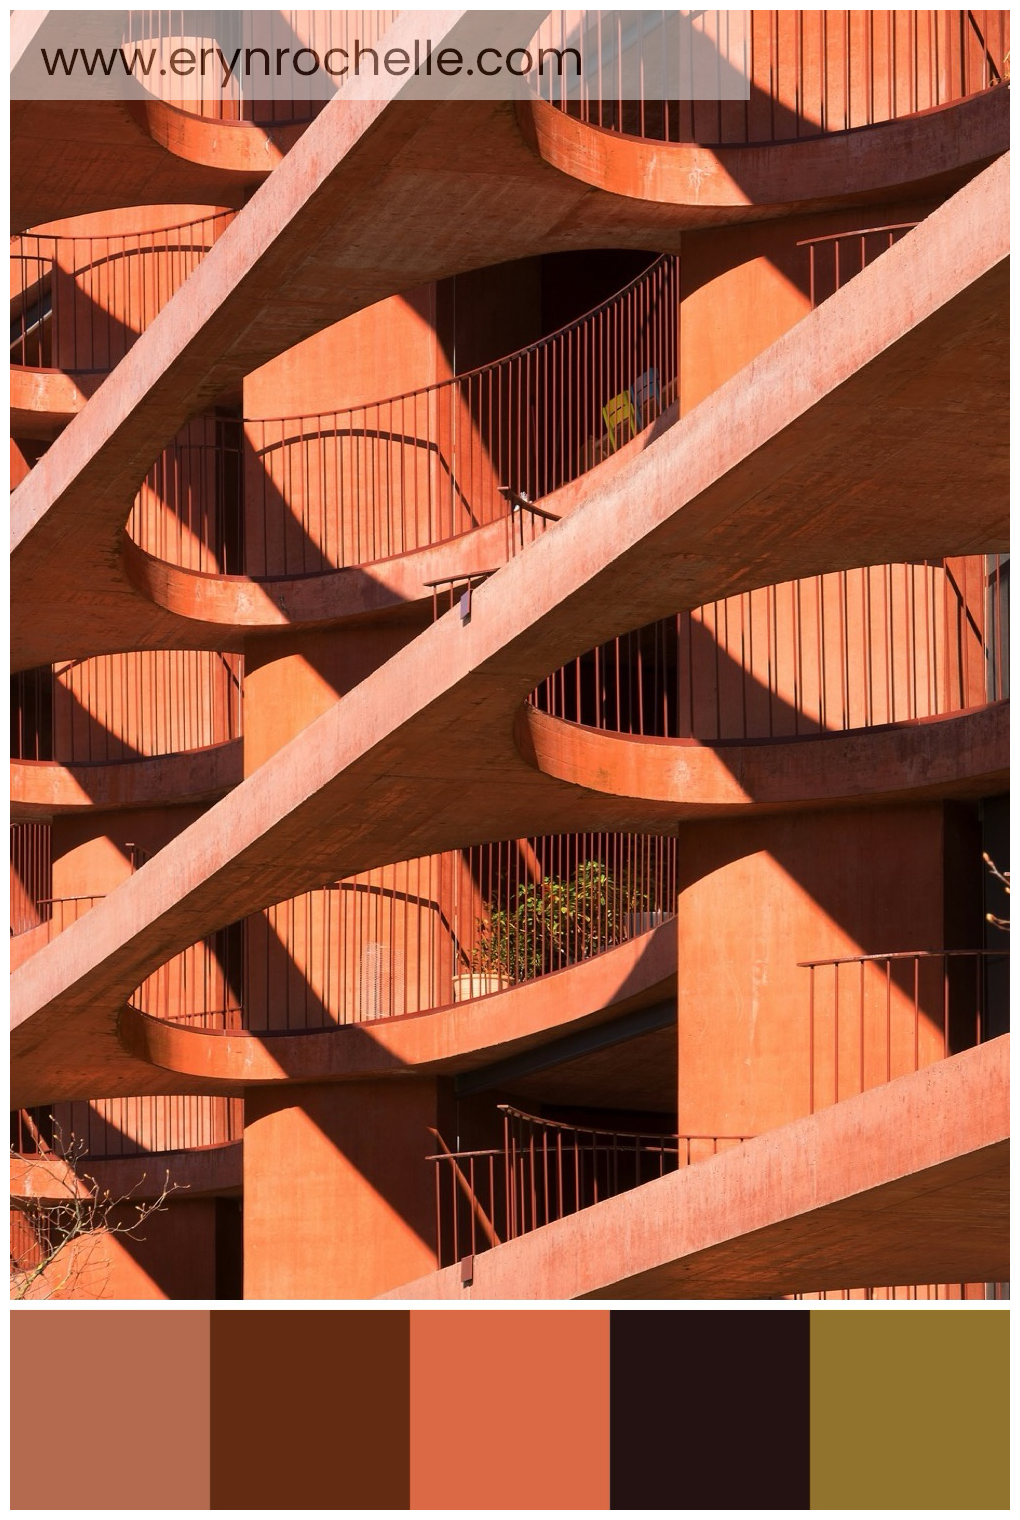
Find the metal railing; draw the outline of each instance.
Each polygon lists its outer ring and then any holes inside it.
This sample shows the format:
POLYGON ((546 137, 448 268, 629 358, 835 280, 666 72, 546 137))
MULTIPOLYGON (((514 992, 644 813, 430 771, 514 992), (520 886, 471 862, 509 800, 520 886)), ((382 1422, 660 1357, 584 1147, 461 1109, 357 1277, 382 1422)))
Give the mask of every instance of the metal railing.
POLYGON ((504 841, 378 868, 275 905, 198 942, 154 972, 134 994, 132 1005, 150 1016, 211 1032, 294 1033, 411 1014, 486 996, 572 966, 641 935, 675 914, 677 840, 658 836, 591 834, 504 841))
MULTIPOLYGON (((532 84, 542 98, 589 125, 641 138, 714 147, 803 140, 911 116, 996 86, 1008 78, 1009 11, 760 11, 751 11, 746 60, 750 84, 748 100, 701 100, 621 99, 618 62, 635 43, 636 17, 626 12, 553 12, 537 35, 537 46, 568 48, 583 28, 587 57, 597 60, 578 101, 567 98, 573 79, 550 68, 532 84)), ((724 59, 729 56, 729 41, 715 29, 734 25, 727 12, 708 12, 703 25, 724 59)), ((669 39, 664 12, 663 39, 669 39)))
MULTIPOLYGON (((155 461, 136 498, 127 522, 127 534, 143 551, 174 566, 208 574, 245 574, 246 479, 247 463, 241 419, 236 415, 219 414, 192 419, 155 461)), ((281 516, 287 511, 281 502, 281 516)))
MULTIPOLYGON (((201 12, 138 10, 126 12, 125 43, 142 49, 146 58, 153 48, 159 58, 169 57, 178 46, 197 50, 219 46, 229 61, 240 46, 253 82, 272 66, 280 48, 285 57, 306 48, 313 50, 321 60, 333 49, 344 49, 350 54, 356 41, 364 48, 376 45, 401 12, 360 10, 252 11, 235 14, 225 36, 221 31, 214 37, 195 37, 194 20, 201 12)), ((211 121, 248 122, 263 128, 307 125, 329 101, 302 93, 300 70, 295 69, 292 99, 275 99, 244 92, 235 72, 224 87, 221 69, 177 74, 164 68, 161 77, 151 76, 159 97, 175 107, 211 121)), ((207 12, 222 28, 226 13, 207 12)), ((330 76, 334 84, 342 86, 343 77, 337 72, 330 76)), ((310 62, 306 58, 301 67, 307 70, 310 62)))
POLYGON ((52 902, 52 825, 47 822, 34 823, 16 823, 10 825, 10 935, 17 936, 36 928, 51 915, 45 910, 52 902))
POLYGON ((12 759, 56 761, 68 765, 106 764, 147 757, 183 753, 232 742, 243 733, 243 659, 239 655, 205 651, 152 650, 101 656, 18 673, 11 680, 11 717, 12 759))
POLYGON ((933 950, 864 955, 799 963, 809 972, 808 1039, 808 1100, 810 1113, 918 1070, 958 1051, 975 1046, 1008 1028, 1008 950, 933 950))
POLYGON ((137 546, 160 559, 188 569, 245 573, 252 578, 299 577, 373 562, 448 541, 496 521, 506 521, 513 537, 538 534, 549 518, 532 504, 611 455, 660 416, 678 394, 679 260, 665 255, 608 302, 539 342, 482 368, 388 400, 309 416, 244 421, 243 427, 199 419, 170 445, 147 478, 128 525, 137 546))
POLYGON ((40 897, 31 904, 27 911, 22 907, 19 924, 15 927, 12 914, 11 937, 45 926, 47 943, 87 913, 98 903, 104 900, 106 894, 86 894, 66 897, 40 897))
POLYGON ((632 735, 721 742, 804 736, 942 716, 996 701, 1008 695, 1008 558, 993 555, 837 572, 745 593, 657 622, 599 646, 548 677, 529 699, 540 710, 587 727, 632 735))
POLYGON ((530 1115, 508 1105, 498 1105, 504 1119, 502 1148, 451 1152, 437 1131, 430 1130, 441 1151, 425 1159, 435 1168, 436 1235, 439 1266, 448 1266, 465 1257, 515 1238, 619 1194, 743 1143, 746 1136, 682 1136, 672 1133, 621 1131, 567 1124, 530 1115))
POLYGON ((1008 1297, 1007 1284, 965 1283, 925 1284, 823 1290, 783 1295, 791 1301, 811 1301, 815 1300, 836 1301, 910 1301, 983 1300, 987 1298, 1008 1297))
POLYGON ((163 307, 190 276, 234 217, 233 211, 220 211, 176 226, 140 232, 110 233, 101 236, 24 234, 11 239, 11 365, 51 369, 80 375, 110 372, 163 307))
POLYGON ((811 307, 815 307, 917 227, 917 221, 865 228, 803 240, 796 246, 806 248, 808 261, 808 294, 811 307))
POLYGON ((215 1096, 151 1095, 77 1102, 60 1102, 11 1112, 11 1151, 18 1156, 52 1155, 57 1159, 66 1154, 88 1161, 193 1150, 224 1145, 240 1140, 243 1135, 243 1099, 215 1096))

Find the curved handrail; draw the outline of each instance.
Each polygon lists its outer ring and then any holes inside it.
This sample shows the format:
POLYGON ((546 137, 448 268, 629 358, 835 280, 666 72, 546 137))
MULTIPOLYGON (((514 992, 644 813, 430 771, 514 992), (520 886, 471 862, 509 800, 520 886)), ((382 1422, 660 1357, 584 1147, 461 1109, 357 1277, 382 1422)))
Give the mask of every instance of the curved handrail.
POLYGON ((26 233, 11 238, 11 363, 17 367, 51 369, 80 375, 105 373, 112 369, 204 258, 234 217, 233 210, 219 210, 178 224, 136 232, 112 232, 102 235, 26 233), (149 259, 160 261, 149 274, 145 266, 149 259))
POLYGON ((22 1158, 34 1155, 48 1156, 58 1163, 67 1155, 87 1164, 102 1160, 213 1149, 233 1144, 243 1138, 243 1099, 209 1095, 176 1095, 141 1096, 44 1104, 11 1113, 11 1153, 22 1158))
POLYGON ((148 758, 193 753, 231 743, 243 735, 243 656, 213 651, 185 650, 149 650, 89 657, 21 672, 12 677, 11 704, 12 760, 49 761, 68 766, 120 764, 148 758))
MULTIPOLYGON (((567 48, 582 30, 588 40, 586 55, 598 61, 579 98, 570 98, 571 76, 549 69, 531 82, 537 96, 591 126, 640 139, 723 148, 804 141, 903 118, 953 103, 1004 83, 1008 79, 1009 11, 762 11, 749 11, 750 29, 746 39, 747 100, 668 100, 645 98, 643 80, 635 98, 621 98, 614 67, 630 47, 628 13, 552 13, 536 36, 536 46, 567 48)), ((711 42, 716 13, 707 13, 705 38, 711 42)), ((726 42, 715 39, 722 57, 731 56, 726 42)))
POLYGON ((387 559, 449 540, 508 516, 508 497, 527 503, 548 495, 624 445, 675 403, 678 390, 679 258, 666 254, 604 302, 557 331, 505 357, 462 374, 373 403, 303 416, 235 421, 198 419, 170 446, 148 476, 129 519, 128 536, 147 554, 190 570, 238 570, 255 579, 308 576, 387 559))

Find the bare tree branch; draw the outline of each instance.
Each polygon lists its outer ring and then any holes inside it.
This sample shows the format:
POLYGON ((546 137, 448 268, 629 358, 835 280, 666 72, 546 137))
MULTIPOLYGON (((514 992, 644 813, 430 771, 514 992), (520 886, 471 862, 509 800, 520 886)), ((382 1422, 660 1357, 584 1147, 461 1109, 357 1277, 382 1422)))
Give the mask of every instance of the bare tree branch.
MULTIPOLYGON (((1010 894, 1010 873, 1001 871, 986 851, 982 857, 993 878, 1003 885, 1007 898, 1010 894)), ((1008 931, 1010 927, 1010 920, 989 912, 985 916, 987 922, 1000 929, 1008 931)))
MULTIPOLYGON (((22 1120, 37 1148, 33 1154, 23 1155, 12 1144, 11 1159, 19 1174, 19 1187, 11 1196, 11 1299, 51 1298, 79 1288, 96 1251, 105 1240, 117 1236, 143 1241, 139 1231, 151 1215, 165 1211, 171 1194, 183 1189, 166 1174, 156 1198, 137 1199, 146 1179, 144 1172, 132 1189, 116 1196, 83 1167, 87 1156, 86 1144, 72 1134, 66 1144, 58 1124, 53 1123, 53 1142, 48 1145, 28 1114, 22 1120), (131 1209, 134 1217, 120 1218, 126 1209, 131 1209)), ((93 1295, 101 1296, 105 1283, 93 1295)))

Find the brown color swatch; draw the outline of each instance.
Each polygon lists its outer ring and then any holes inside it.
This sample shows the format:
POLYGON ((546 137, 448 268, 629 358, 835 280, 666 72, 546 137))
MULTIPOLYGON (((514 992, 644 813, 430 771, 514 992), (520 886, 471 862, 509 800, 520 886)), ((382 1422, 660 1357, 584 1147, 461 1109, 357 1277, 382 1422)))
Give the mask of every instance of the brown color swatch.
POLYGON ((207 1509, 210 1494, 209 1311, 46 1309, 11 1314, 11 1508, 48 1510, 207 1509))
POLYGON ((468 1310, 411 1311, 411 1507, 441 1509, 600 1509, 609 1507, 609 1315, 608 1311, 468 1310))
POLYGON ((332 1310, 214 1310, 212 1328, 212 1436, 211 1507, 244 1509, 304 1509, 407 1508, 409 1487, 408 1448, 408 1311, 332 1310))

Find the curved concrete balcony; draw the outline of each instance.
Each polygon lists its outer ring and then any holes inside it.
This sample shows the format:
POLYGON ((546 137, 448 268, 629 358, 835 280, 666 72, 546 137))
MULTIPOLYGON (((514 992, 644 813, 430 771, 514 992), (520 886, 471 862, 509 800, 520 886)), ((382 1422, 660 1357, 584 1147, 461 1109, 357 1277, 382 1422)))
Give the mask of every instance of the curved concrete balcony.
POLYGON ((243 1101, 231 1097, 164 1094, 44 1105, 11 1113, 11 1196, 40 1199, 50 1190, 58 1198, 84 1174, 117 1197, 129 1195, 137 1201, 158 1194, 166 1177, 193 1196, 239 1190, 242 1182, 240 1153, 243 1134, 243 1101))
POLYGON ((210 211, 167 226, 158 224, 167 216, 163 207, 104 216, 82 233, 72 231, 24 233, 11 241, 11 327, 12 433, 30 436, 52 435, 75 416, 99 382, 116 365, 201 262, 234 217, 230 210, 210 211))
POLYGON ((906 194, 939 194, 1007 149, 1009 96, 1007 89, 992 89, 920 115, 796 141, 704 147, 697 143, 667 143, 623 135, 580 122, 542 101, 522 102, 517 108, 522 132, 544 164, 596 190, 662 208, 683 207, 692 226, 731 224, 796 213, 821 212, 854 203, 890 200, 906 194))
POLYGON ((242 778, 242 657, 203 651, 156 650, 95 657, 19 673, 12 682, 12 787, 14 817, 25 819, 90 808, 125 808, 214 800, 242 778))
POLYGON ((1008 558, 992 554, 938 562, 861 568, 749 592, 665 619, 593 649, 549 677, 531 696, 517 726, 518 749, 545 775, 608 794, 716 806, 823 803, 909 792, 916 796, 953 782, 977 795, 1002 769, 1001 737, 1008 719, 1008 664, 1008 558))
POLYGON ((747 592, 652 623, 591 650, 550 676, 530 697, 531 704, 547 714, 610 733, 713 744, 810 736, 948 716, 1008 697, 1009 556, 990 554, 933 562, 867 567, 808 578, 747 592))
POLYGON ((30 760, 11 762, 11 817, 17 821, 46 818, 86 810, 116 810, 159 807, 174 803, 214 802, 243 779, 242 741, 238 739, 194 752, 93 764, 89 766, 30 760))
MULTIPOLYGON (((316 624, 405 606, 497 568, 582 504, 593 485, 625 467, 681 414, 680 260, 669 254, 593 311, 537 343, 490 365, 406 395, 333 413, 269 420, 195 419, 163 453, 138 494, 122 549, 123 568, 135 589, 175 616, 236 629, 316 624)), ((822 303, 913 229, 913 222, 822 235, 796 244, 807 307, 822 303)))
MULTIPOLYGON (((1009 78, 1009 15, 1007 11, 750 11, 744 17, 710 12, 700 27, 693 23, 698 45, 718 60, 720 96, 730 93, 725 76, 747 81, 747 99, 655 99, 642 77, 632 98, 621 98, 619 70, 638 41, 633 20, 624 13, 562 12, 550 14, 535 37, 533 51, 583 45, 583 56, 597 60, 579 90, 550 66, 535 83, 540 96, 582 123, 619 134, 665 143, 721 148, 806 141, 915 116, 1001 85, 1009 78)), ((692 62, 690 33, 662 26, 661 48, 677 48, 677 60, 663 60, 662 79, 681 78, 692 62)), ((657 43, 645 22, 642 46, 657 43)))
MULTIPOLYGON (((408 567, 421 575, 416 596, 427 597, 427 583, 463 566, 426 557, 434 548, 484 533, 483 551, 497 565, 531 541, 560 514, 537 508, 593 467, 616 456, 661 418, 674 414, 679 382, 679 259, 664 255, 614 297, 539 342, 488 365, 410 393, 332 413, 237 422, 208 419, 191 423, 150 472, 129 520, 128 535, 149 561, 131 560, 137 577, 151 585, 164 605, 186 606, 187 587, 171 573, 159 591, 151 560, 195 574, 239 574, 256 581, 271 581, 293 617, 295 597, 280 585, 363 566, 387 566, 393 579, 408 567)), ((295 587, 298 603, 311 601, 295 587)))
POLYGON ((417 1015, 258 1036, 243 1032, 208 1032, 144 1014, 129 1004, 122 1012, 119 1035, 122 1057, 131 1059, 134 1071, 157 1072, 161 1082, 230 1084, 234 1090, 263 1083, 391 1078, 410 1072, 458 1075, 487 1063, 534 1059, 542 1066, 550 1041, 560 1055, 562 1042, 601 1050, 644 1035, 660 1055, 675 1019, 677 953, 675 924, 669 922, 561 971, 417 1015))
POLYGON ((386 866, 280 903, 202 940, 149 976, 129 1001, 145 1017, 208 1033, 270 1037, 311 1034, 422 1014, 478 1000, 496 1001, 555 974, 569 977, 558 985, 562 1019, 571 1021, 569 980, 572 970, 647 935, 674 915, 676 888, 676 839, 661 836, 593 833, 505 841, 386 866))

